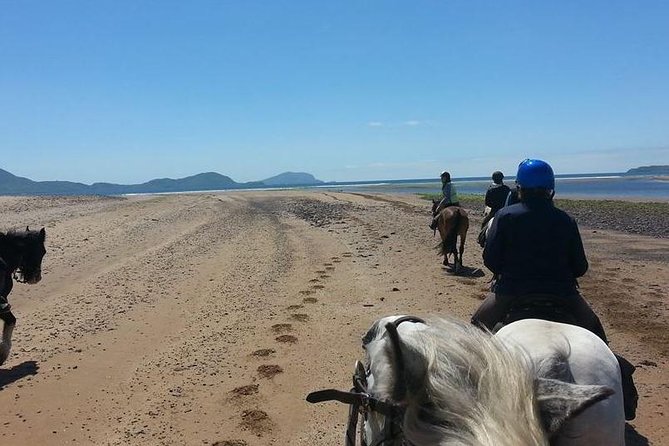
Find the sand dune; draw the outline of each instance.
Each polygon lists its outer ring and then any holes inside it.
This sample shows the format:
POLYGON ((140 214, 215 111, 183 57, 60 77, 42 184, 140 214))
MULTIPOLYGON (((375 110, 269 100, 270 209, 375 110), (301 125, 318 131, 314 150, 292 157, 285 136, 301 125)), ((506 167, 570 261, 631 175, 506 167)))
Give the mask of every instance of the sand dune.
MULTIPOLYGON (((122 198, 0 198, 4 227, 47 226, 47 246, 42 283, 32 286, 17 284, 10 297, 18 322, 12 354, 0 371, 0 436, 4 444, 181 445, 341 445, 347 408, 336 404, 308 405, 303 399, 309 391, 329 387, 348 388, 354 360, 361 357, 360 338, 375 318, 390 314, 448 314, 467 319, 488 287, 489 273, 456 278, 444 272, 433 248, 437 241, 427 227, 429 212, 426 202, 407 196, 365 196, 345 193, 291 191, 283 192, 246 192, 122 198)), ((641 398, 638 418, 630 426, 628 445, 665 444, 669 433, 669 318, 669 289, 668 240, 582 228, 591 267, 581 289, 603 319, 614 349, 641 365, 636 375, 641 398)), ((475 234, 477 225, 472 223, 464 259, 473 272, 482 267, 475 234)))

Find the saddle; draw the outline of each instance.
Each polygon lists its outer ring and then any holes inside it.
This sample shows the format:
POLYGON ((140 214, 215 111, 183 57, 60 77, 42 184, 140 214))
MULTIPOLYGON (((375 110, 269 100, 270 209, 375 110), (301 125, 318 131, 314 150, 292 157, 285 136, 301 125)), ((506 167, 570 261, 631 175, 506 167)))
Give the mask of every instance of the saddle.
POLYGON ((576 325, 576 319, 571 313, 564 299, 558 296, 541 294, 539 295, 531 295, 521 296, 514 299, 508 312, 502 321, 504 325, 523 319, 540 319, 555 322, 576 325))

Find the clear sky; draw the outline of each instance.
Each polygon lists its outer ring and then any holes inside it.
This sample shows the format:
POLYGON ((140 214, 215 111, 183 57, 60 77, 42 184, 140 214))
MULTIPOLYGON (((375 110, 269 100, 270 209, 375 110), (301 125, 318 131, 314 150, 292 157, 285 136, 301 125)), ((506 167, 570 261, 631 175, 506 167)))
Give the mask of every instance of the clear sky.
POLYGON ((435 177, 446 168, 456 177, 486 175, 499 168, 511 174, 521 159, 538 156, 552 163, 557 173, 610 172, 648 164, 669 164, 669 1, 572 1, 380 0, 292 1, 42 0, 0 0, 0 168, 36 180, 141 182, 158 177, 180 177, 213 170, 239 181, 259 180, 287 170, 310 172, 322 180, 386 179, 435 177))

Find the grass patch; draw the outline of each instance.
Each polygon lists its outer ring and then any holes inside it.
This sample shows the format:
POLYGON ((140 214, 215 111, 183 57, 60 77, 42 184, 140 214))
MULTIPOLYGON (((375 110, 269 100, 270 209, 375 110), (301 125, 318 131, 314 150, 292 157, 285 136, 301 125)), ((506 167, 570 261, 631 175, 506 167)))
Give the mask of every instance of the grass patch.
MULTIPOLYGON (((595 229, 613 230, 663 238, 669 237, 669 203, 661 202, 639 202, 619 200, 565 198, 559 198, 555 200, 555 205, 575 218, 580 226, 595 229)), ((465 194, 460 194, 460 204, 469 211, 471 215, 481 215, 485 206, 485 199, 483 195, 465 194)), ((441 199, 442 195, 439 192, 435 194, 416 194, 424 200, 441 199)))

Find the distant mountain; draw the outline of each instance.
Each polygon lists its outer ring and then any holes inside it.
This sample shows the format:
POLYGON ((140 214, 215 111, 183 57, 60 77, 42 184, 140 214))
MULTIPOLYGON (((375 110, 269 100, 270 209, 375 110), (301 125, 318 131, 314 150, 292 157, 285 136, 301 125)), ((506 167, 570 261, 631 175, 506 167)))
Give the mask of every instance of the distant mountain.
POLYGON ((261 182, 257 181, 242 183, 237 183, 229 177, 215 172, 202 173, 179 179, 172 179, 168 178, 156 179, 141 184, 123 185, 108 183, 95 183, 91 185, 80 183, 64 181, 35 181, 25 178, 16 176, 0 168, 0 195, 115 195, 133 193, 153 193, 199 191, 230 189, 241 189, 265 187, 320 184, 312 175, 304 173, 285 173, 261 182))
POLYGON ((245 183, 237 183, 229 177, 213 172, 203 173, 179 179, 155 179, 141 184, 123 185, 108 183, 95 183, 91 185, 65 181, 44 181, 38 182, 25 178, 16 176, 0 168, 0 195, 41 195, 45 194, 56 195, 112 195, 132 193, 154 193, 230 189, 254 187, 263 187, 262 183, 257 182, 245 183))
POLYGON ((626 173, 626 175, 669 175, 669 165, 653 165, 649 166, 643 166, 635 168, 629 169, 626 173))
POLYGON ((312 174, 301 172, 285 172, 262 181, 262 183, 268 186, 301 186, 322 184, 323 181, 316 179, 312 174))

